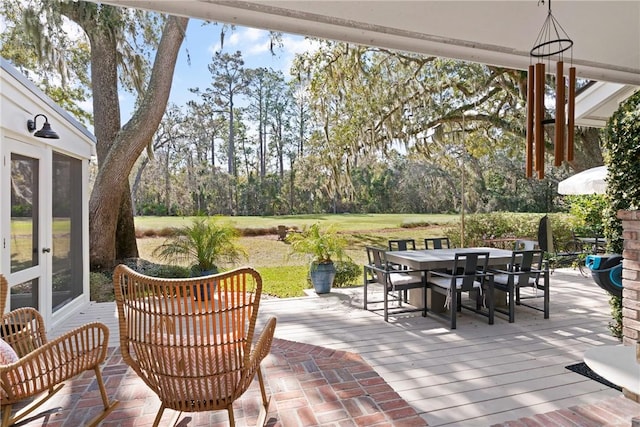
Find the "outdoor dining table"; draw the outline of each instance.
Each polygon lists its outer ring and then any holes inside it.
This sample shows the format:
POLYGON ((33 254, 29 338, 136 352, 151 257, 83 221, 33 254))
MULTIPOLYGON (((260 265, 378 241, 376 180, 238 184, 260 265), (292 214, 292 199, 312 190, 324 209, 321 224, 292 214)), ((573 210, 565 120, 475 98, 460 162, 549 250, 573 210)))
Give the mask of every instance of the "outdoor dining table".
MULTIPOLYGON (((508 250, 490 247, 474 247, 472 248, 461 248, 418 250, 390 251, 386 251, 386 258, 388 262, 405 266, 413 270, 423 271, 427 274, 432 270, 452 269, 454 264, 456 253, 483 252, 489 252, 488 266, 493 267, 503 267, 510 263, 512 258, 512 251, 508 250)), ((444 311, 444 297, 438 294, 428 292, 428 308, 433 311, 439 312, 444 311)), ((421 289, 417 289, 409 291, 409 299, 411 304, 418 307, 422 305, 421 289)), ((496 306, 506 306, 505 293, 497 291, 494 293, 496 306)))
POLYGON ((489 258, 488 262, 489 266, 503 266, 507 264, 511 261, 512 251, 508 250, 490 247, 476 247, 474 248, 462 248, 440 249, 420 250, 390 251, 386 252, 387 261, 406 266, 414 270, 426 271, 438 269, 452 269, 454 262, 456 253, 481 252, 489 252, 489 258))

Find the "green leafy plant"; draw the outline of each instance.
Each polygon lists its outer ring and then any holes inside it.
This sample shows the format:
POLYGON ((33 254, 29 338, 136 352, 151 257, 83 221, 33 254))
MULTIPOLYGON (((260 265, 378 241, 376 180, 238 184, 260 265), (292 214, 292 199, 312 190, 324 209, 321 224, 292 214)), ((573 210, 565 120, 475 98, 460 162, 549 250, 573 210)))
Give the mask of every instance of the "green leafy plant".
POLYGON ((291 254, 307 255, 311 257, 313 263, 321 264, 333 262, 332 257, 337 260, 348 259, 345 250, 347 244, 347 240, 341 236, 331 227, 323 230, 317 222, 309 227, 304 229, 299 233, 294 233, 289 235, 286 240, 291 246, 291 254))
POLYGON ((354 263, 353 261, 348 260, 346 261, 339 261, 335 262, 336 274, 333 285, 337 287, 343 287, 350 286, 356 284, 357 279, 361 278, 362 274, 362 267, 354 263))
MULTIPOLYGON (((485 245, 485 239, 502 238, 527 238, 536 241, 541 214, 512 213, 496 212, 486 214, 474 214, 465 216, 465 246, 470 247, 485 245)), ((576 220, 572 215, 561 213, 548 214, 551 219, 553 239, 556 244, 560 245, 573 239, 572 231, 575 227, 576 220)), ((461 247, 460 223, 456 222, 445 228, 444 233, 450 240, 454 247, 461 247)))
POLYGON ((609 305, 611 309, 612 319, 613 320, 609 322, 608 327, 613 337, 622 338, 623 334, 623 329, 622 320, 623 316, 622 309, 622 298, 612 295, 609 301, 609 305))
MULTIPOLYGON (((607 208, 604 213, 604 232, 608 242, 607 252, 621 254, 623 249, 622 222, 617 217, 618 210, 635 210, 640 209, 640 157, 638 153, 638 139, 640 135, 640 90, 623 102, 608 121, 603 146, 607 151, 606 162, 608 166, 607 189, 606 197, 607 201, 607 208)), ((609 326, 613 336, 622 338, 622 299, 611 296, 611 302, 613 322, 609 326)))
POLYGON ((115 301, 114 290, 111 276, 100 272, 90 272, 89 276, 90 282, 90 297, 91 301, 102 302, 110 302, 115 301))
POLYGON ((584 195, 568 196, 567 198, 570 204, 570 213, 576 218, 578 222, 575 226, 575 231, 578 235, 593 236, 600 236, 603 232, 603 213, 607 206, 607 201, 604 195, 597 194, 593 195, 584 195))
POLYGON ((164 243, 154 250, 153 255, 170 262, 185 263, 192 263, 191 269, 194 274, 200 274, 204 272, 218 272, 218 263, 223 261, 231 263, 237 262, 242 257, 247 257, 244 249, 235 243, 238 233, 234 227, 229 224, 219 223, 210 218, 195 218, 190 225, 173 229, 173 235, 167 239, 164 243))

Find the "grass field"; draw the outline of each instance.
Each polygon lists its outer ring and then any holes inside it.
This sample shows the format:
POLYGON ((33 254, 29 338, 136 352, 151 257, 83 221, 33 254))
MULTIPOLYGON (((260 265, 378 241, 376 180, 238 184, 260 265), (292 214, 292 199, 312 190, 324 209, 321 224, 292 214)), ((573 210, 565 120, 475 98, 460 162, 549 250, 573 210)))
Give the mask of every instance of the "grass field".
MULTIPOLYGON (((419 246, 422 246, 422 238, 442 235, 442 229, 459 219, 457 215, 349 214, 339 215, 310 215, 267 217, 219 217, 223 221, 230 221, 237 229, 275 229, 279 225, 300 229, 318 222, 324 227, 332 226, 345 236, 349 243, 347 254, 357 265, 363 265, 366 260, 365 245, 387 246, 388 239, 414 238, 419 246)), ((308 288, 306 276, 309 259, 291 256, 288 244, 278 240, 276 234, 262 234, 250 237, 239 237, 238 242, 247 252, 248 256, 241 264, 256 268, 263 277, 265 292, 272 295, 283 297, 300 296, 304 294, 303 289, 308 288)), ((193 217, 137 217, 135 221, 137 234, 142 235, 149 231, 189 224, 193 217)), ((140 257, 153 262, 160 262, 152 254, 154 249, 164 241, 165 237, 143 237, 137 239, 140 257)), ((239 266, 221 265, 226 269, 239 266)), ((354 284, 360 284, 362 279, 358 278, 354 284)))
MULTIPOLYGON (((324 227, 332 226, 347 238, 349 245, 347 251, 350 257, 358 263, 363 263, 366 257, 365 245, 387 245, 387 240, 397 238, 414 238, 421 246, 423 238, 442 235, 442 228, 459 219, 454 215, 422 215, 376 214, 358 215, 345 214, 341 215, 312 215, 265 217, 220 217, 220 221, 228 221, 240 229, 273 229, 280 225, 301 229, 318 221, 324 227)), ((307 261, 298 257, 290 257, 288 244, 278 240, 276 234, 265 234, 248 237, 240 237, 238 243, 248 252, 247 264, 256 267, 263 267, 297 265, 305 265, 307 261)), ((137 217, 134 222, 139 235, 143 235, 145 230, 157 230, 189 224, 193 217, 137 217)), ((164 241, 165 237, 145 237, 137 239, 141 258, 157 261, 152 255, 153 250, 164 241)))
MULTIPOLYGON (((312 215, 275 216, 269 217, 244 216, 226 217, 218 217, 222 220, 228 221, 238 228, 243 229, 256 228, 256 229, 277 227, 279 225, 284 225, 290 228, 302 228, 318 222, 324 227, 332 225, 339 231, 348 231, 353 232, 365 230, 377 230, 393 228, 409 227, 413 225, 442 225, 451 223, 459 219, 459 215, 429 214, 317 214, 312 215)), ((140 231, 180 226, 189 223, 194 217, 135 217, 136 229, 140 231)))

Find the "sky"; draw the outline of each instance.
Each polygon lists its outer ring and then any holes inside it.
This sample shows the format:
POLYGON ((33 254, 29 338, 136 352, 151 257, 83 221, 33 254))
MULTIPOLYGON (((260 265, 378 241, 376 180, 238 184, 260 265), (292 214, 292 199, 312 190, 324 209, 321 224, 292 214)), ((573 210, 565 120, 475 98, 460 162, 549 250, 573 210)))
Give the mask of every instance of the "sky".
MULTIPOLYGON (((220 39, 221 25, 207 24, 199 20, 191 19, 188 26, 186 36, 181 48, 177 62, 169 102, 179 105, 183 105, 189 100, 197 98, 188 89, 198 87, 204 90, 211 82, 211 76, 208 67, 212 60, 214 53, 220 51, 220 39)), ((230 30, 226 33, 222 52, 233 53, 238 50, 242 52, 246 68, 266 67, 282 72, 288 79, 290 67, 296 53, 316 50, 316 43, 301 36, 289 34, 282 34, 282 42, 283 46, 274 50, 275 55, 270 52, 270 40, 269 31, 237 26, 234 30, 230 30)), ((134 101, 134 96, 127 94, 121 94, 121 112, 123 123, 128 120, 132 112, 134 101)))

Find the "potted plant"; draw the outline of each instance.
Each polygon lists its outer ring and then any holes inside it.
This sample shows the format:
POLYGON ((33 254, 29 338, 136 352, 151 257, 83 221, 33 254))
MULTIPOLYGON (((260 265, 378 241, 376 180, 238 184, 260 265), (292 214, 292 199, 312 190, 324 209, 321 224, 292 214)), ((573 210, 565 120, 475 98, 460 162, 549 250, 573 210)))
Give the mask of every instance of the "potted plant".
MULTIPOLYGON (((153 251, 153 255, 163 260, 178 263, 191 263, 191 276, 201 276, 218 273, 218 263, 222 261, 232 263, 236 262, 242 257, 247 257, 244 249, 236 244, 235 240, 238 235, 237 230, 229 224, 218 223, 210 218, 199 217, 193 220, 191 224, 181 227, 173 228, 171 236, 161 245, 153 251)), ((199 293, 204 297, 204 289, 199 293)))
POLYGON ((288 236, 286 241, 291 244, 291 250, 292 254, 306 255, 311 258, 309 273, 316 294, 330 293, 336 273, 336 269, 333 260, 349 259, 345 252, 347 241, 342 237, 336 233, 334 229, 330 228, 322 230, 317 222, 299 233, 294 233, 288 236))

